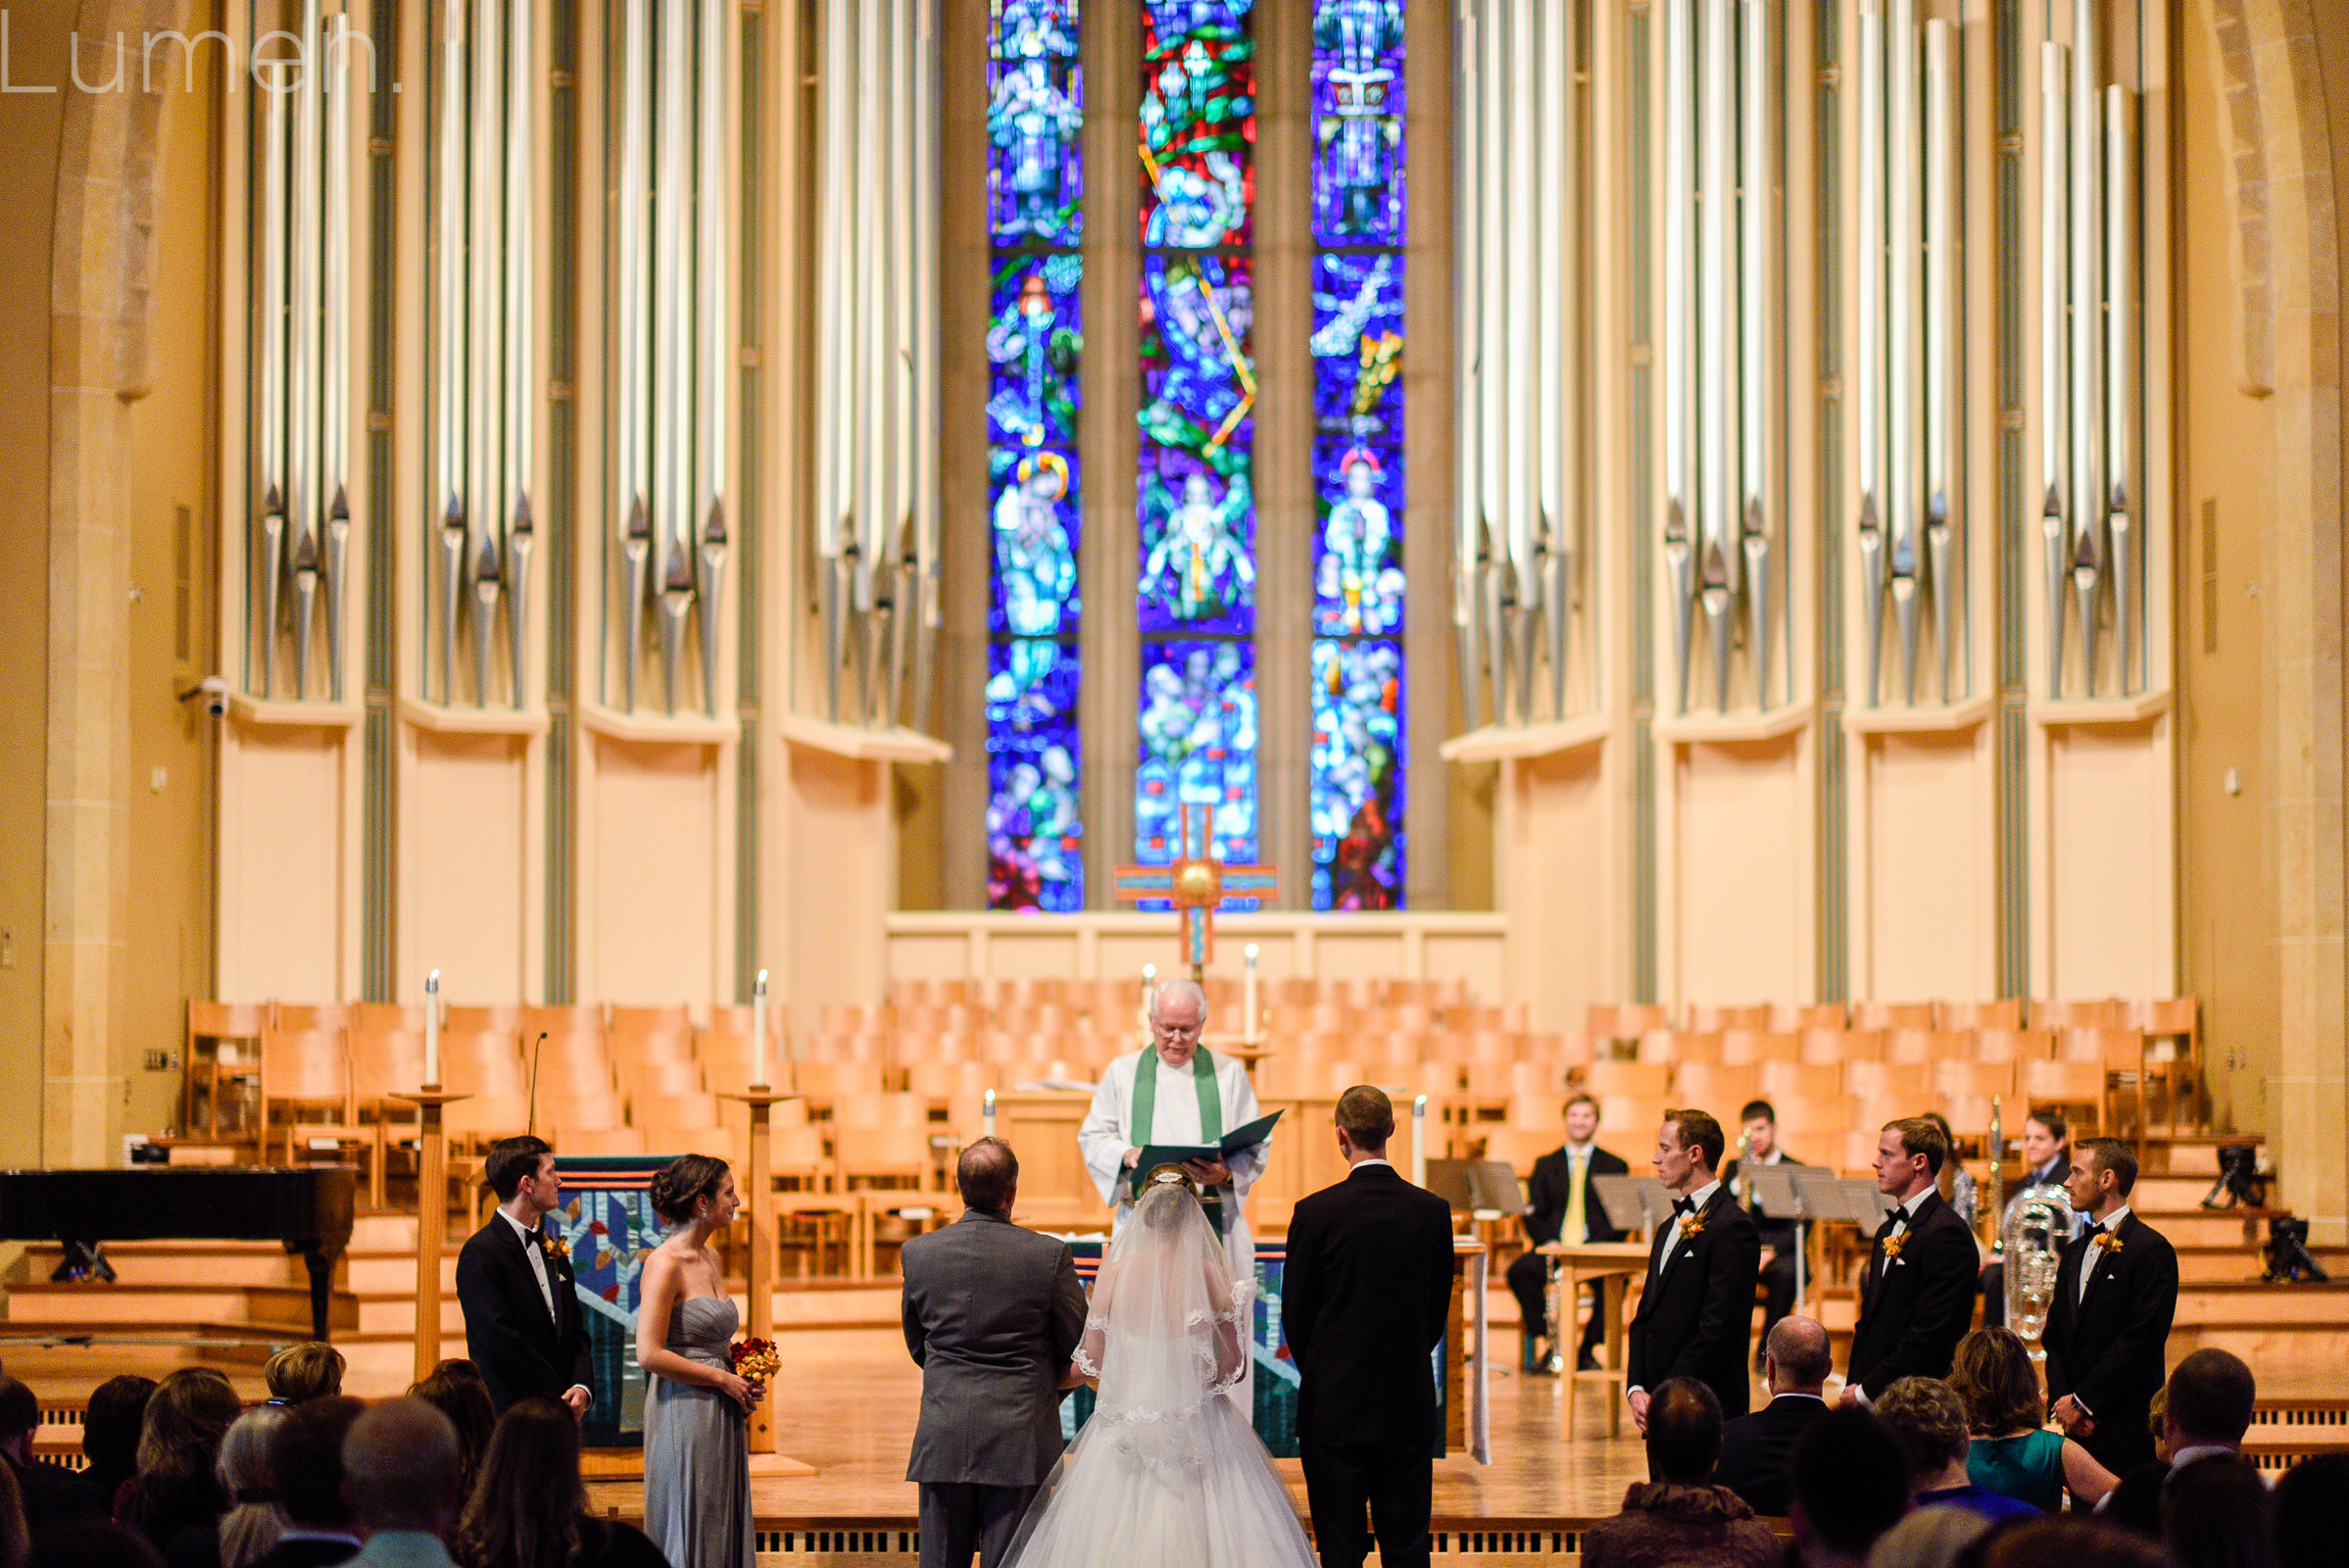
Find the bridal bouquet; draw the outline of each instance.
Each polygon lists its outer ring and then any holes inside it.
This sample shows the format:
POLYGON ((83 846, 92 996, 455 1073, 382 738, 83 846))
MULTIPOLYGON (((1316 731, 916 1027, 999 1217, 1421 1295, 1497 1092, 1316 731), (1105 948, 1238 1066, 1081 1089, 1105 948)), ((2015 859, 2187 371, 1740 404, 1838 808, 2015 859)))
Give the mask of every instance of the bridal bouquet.
POLYGON ((752 1337, 732 1344, 728 1349, 734 1374, 762 1389, 779 1370, 779 1357, 772 1341, 752 1337))

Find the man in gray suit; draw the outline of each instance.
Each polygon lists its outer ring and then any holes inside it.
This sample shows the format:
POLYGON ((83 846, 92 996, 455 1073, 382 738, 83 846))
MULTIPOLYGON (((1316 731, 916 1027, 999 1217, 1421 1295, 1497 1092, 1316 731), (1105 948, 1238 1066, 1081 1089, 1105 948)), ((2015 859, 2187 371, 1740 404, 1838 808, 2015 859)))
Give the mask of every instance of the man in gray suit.
POLYGON ((990 1136, 973 1144, 960 1155, 955 1176, 966 1209, 957 1223, 907 1242, 902 1250, 904 1329, 910 1355, 924 1371, 921 1410, 905 1479, 918 1483, 921 1568, 967 1568, 975 1548, 985 1568, 997 1568, 1027 1508, 1062 1451, 1057 1403, 1087 1318, 1087 1304, 1068 1245, 1010 1223, 1019 1168, 1009 1145, 990 1136))

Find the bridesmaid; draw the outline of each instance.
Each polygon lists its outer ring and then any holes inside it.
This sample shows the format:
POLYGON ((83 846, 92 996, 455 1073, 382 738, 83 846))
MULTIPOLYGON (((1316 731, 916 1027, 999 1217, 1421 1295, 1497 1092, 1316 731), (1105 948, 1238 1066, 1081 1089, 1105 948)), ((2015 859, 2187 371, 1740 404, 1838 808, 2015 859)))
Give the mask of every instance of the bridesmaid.
POLYGON ((761 1391, 732 1371, 728 1348, 739 1322, 711 1238, 727 1229, 740 1205, 735 1184, 724 1160, 686 1153, 655 1176, 648 1194, 656 1213, 673 1229, 645 1263, 638 1324, 637 1358, 650 1380, 645 1410, 645 1529, 673 1568, 754 1568, 755 1542, 748 1468, 747 1418, 761 1391))

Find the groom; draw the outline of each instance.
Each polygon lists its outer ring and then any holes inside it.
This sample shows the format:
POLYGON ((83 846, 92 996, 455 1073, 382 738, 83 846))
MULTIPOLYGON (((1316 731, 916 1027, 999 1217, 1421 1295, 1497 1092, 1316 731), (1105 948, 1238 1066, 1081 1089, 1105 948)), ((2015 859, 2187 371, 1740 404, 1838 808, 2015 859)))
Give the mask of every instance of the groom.
POLYGON ((1008 1144, 988 1136, 963 1151, 955 1174, 966 1211, 954 1225, 908 1241, 902 1250, 904 1334, 911 1357, 923 1370, 922 1401, 905 1479, 919 1484, 920 1568, 968 1568, 975 1548, 985 1568, 997 1568, 1027 1508, 1061 1454, 1060 1387, 1084 1329, 1088 1307, 1067 1244, 1011 1223, 1019 1165, 1008 1144))
POLYGON ((1432 1459, 1440 1438, 1431 1353, 1446 1331, 1453 1281, 1450 1207, 1444 1200, 1408 1183, 1385 1157, 1395 1120, 1388 1096, 1373 1086, 1355 1086, 1340 1097, 1335 1115, 1338 1148, 1351 1168, 1346 1180, 1297 1202, 1289 1228, 1282 1303, 1288 1343, 1300 1376, 1297 1423, 1313 1529, 1323 1568, 1361 1568, 1374 1531, 1383 1568, 1427 1568, 1431 1553, 1432 1459))
POLYGON ((483 1177, 499 1200, 498 1211, 462 1249, 456 1271, 456 1287, 465 1319, 467 1348, 500 1414, 520 1398, 536 1396, 562 1400, 579 1417, 590 1405, 590 1352, 568 1256, 550 1253, 539 1227, 544 1216, 562 1205, 562 1184, 551 1146, 534 1136, 501 1140, 490 1149, 483 1177))

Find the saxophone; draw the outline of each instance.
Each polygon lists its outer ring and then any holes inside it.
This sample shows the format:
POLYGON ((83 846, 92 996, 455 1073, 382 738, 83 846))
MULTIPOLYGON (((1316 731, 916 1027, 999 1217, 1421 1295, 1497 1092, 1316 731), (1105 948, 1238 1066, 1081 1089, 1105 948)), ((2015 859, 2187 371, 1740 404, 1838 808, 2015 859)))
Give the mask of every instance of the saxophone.
MULTIPOLYGON (((2026 1344, 2033 1360, 2045 1358, 2040 1344, 2056 1288, 2062 1250, 2071 1236, 2072 1209, 2063 1189, 2040 1184, 2022 1189, 2004 1209, 1995 1250, 2003 1253, 2007 1326, 2026 1344)), ((1998 1183, 1997 1164, 1993 1165, 1993 1181, 1998 1183)), ((2002 1182, 1992 1190, 1994 1202, 2002 1182)))

